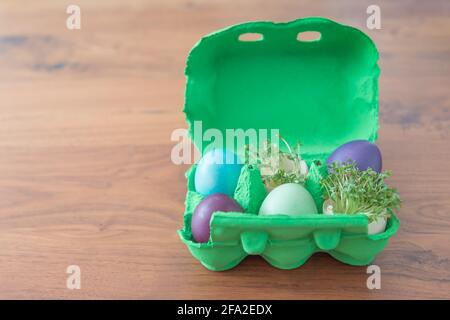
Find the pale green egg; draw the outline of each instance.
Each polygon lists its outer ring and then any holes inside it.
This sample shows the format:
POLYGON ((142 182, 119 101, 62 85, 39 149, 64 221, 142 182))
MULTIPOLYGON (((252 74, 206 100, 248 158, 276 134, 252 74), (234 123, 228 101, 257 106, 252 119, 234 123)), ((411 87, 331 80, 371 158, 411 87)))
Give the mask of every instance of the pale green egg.
POLYGON ((259 215, 283 215, 296 216, 304 214, 316 214, 318 211, 314 201, 310 193, 301 185, 294 183, 287 183, 277 187, 270 192, 264 200, 259 211, 259 215))

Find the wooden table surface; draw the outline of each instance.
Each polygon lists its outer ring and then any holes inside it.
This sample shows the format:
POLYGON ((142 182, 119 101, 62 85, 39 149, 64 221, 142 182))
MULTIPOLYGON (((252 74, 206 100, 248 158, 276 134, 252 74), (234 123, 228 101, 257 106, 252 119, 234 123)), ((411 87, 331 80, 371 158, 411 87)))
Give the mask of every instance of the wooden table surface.
POLYGON ((347 299, 450 298, 450 3, 446 1, 376 1, 381 8, 382 30, 366 30, 366 8, 373 1, 202 1, 198 0, 154 1, 85 0, 69 1, 29 1, 1 0, 0 9, 0 298, 93 299, 115 298, 159 299, 192 298, 249 299, 270 298, 277 299, 342 298, 347 299), (289 271, 274 269, 258 257, 249 257, 234 270, 218 273, 207 271, 195 260, 178 238, 176 230, 181 227, 185 189, 184 172, 188 167, 174 165, 169 158, 174 143, 169 139, 173 129, 186 127, 182 111, 185 80, 183 72, 186 57, 191 47, 202 35, 232 24, 253 20, 289 21, 299 17, 319 15, 361 28, 373 38, 380 51, 380 128, 379 145, 384 155, 384 167, 395 172, 389 183, 398 187, 405 204, 399 214, 402 223, 399 232, 374 262, 381 268, 381 290, 368 290, 366 268, 343 265, 324 254, 316 254, 301 268, 289 271), (81 7, 81 30, 67 30, 66 25, 66 6, 74 2, 81 7), (81 290, 66 289, 66 267, 77 264, 81 269, 81 290))

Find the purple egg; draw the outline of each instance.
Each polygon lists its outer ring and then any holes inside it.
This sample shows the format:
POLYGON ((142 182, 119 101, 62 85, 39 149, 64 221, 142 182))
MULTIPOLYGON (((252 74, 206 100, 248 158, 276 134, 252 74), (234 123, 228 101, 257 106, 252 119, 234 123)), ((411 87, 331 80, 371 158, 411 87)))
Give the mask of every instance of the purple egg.
POLYGON ((339 147, 328 157, 327 162, 329 173, 331 164, 335 162, 339 164, 342 164, 354 162, 357 168, 362 171, 366 170, 370 167, 377 172, 381 172, 382 166, 382 159, 380 151, 378 147, 374 144, 368 141, 364 140, 355 140, 344 144, 339 147))
POLYGON ((209 196, 205 198, 199 203, 195 209, 192 217, 191 228, 193 237, 196 242, 203 243, 208 242, 210 235, 210 221, 213 213, 217 211, 230 212, 243 212, 243 210, 239 204, 235 200, 224 194, 217 193, 209 196))

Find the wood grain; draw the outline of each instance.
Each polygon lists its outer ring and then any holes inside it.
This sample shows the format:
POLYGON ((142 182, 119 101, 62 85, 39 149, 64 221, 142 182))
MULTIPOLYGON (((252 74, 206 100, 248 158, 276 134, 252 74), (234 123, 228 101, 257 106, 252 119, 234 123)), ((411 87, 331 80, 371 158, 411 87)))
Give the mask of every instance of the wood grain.
POLYGON ((69 32, 65 26, 67 1, 26 1, 3 0, 0 6, 0 298, 23 299, 79 298, 84 299, 128 298, 145 299, 205 298, 238 299, 280 298, 291 299, 387 299, 450 298, 450 94, 450 6, 448 1, 378 1, 382 11, 382 30, 366 30, 366 8, 373 1, 206 1, 194 0, 156 1, 76 1, 82 11, 82 30, 69 32), (286 271, 274 269, 258 257, 250 257, 232 271, 217 273, 206 271, 190 254, 174 232, 181 227, 185 186, 183 174, 187 167, 174 165, 170 160, 172 129, 186 127, 182 111, 184 88, 184 62, 190 47, 203 35, 231 24, 252 20, 286 21, 310 15, 324 16, 365 30, 375 41, 380 51, 380 146, 384 155, 384 165, 395 172, 389 183, 398 187, 404 201, 400 216, 402 224, 399 232, 375 262, 382 270, 382 290, 368 290, 366 268, 345 266, 323 254, 314 255, 301 269, 286 271), (72 264, 80 265, 82 272, 82 290, 67 290, 65 269, 72 264))

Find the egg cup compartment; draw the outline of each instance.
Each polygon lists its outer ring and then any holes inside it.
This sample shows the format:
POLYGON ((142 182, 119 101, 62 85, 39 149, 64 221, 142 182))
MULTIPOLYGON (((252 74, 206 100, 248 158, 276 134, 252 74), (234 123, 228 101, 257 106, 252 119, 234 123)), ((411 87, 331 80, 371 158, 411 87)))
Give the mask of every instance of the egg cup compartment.
MULTIPOLYGON (((186 211, 184 215, 184 229, 178 231, 181 240, 186 244, 193 256, 201 262, 208 270, 221 271, 233 268, 241 262, 247 255, 259 255, 274 267, 282 269, 293 269, 302 265, 316 252, 326 252, 339 261, 352 265, 365 265, 370 264, 378 253, 383 250, 391 236, 397 232, 399 222, 396 216, 392 215, 387 224, 385 232, 375 235, 367 235, 368 219, 364 214, 354 215, 337 214, 333 215, 313 214, 296 217, 282 216, 261 216, 257 214, 259 207, 254 211, 249 212, 244 207, 245 213, 215 212, 211 220, 211 235, 209 243, 198 243, 193 240, 190 227, 193 210, 204 197, 196 192, 193 183, 196 164, 187 171, 188 188, 186 199, 186 211)), ((261 203, 264 198, 264 192, 261 193, 262 180, 258 168, 244 164, 234 197, 241 205, 247 203, 261 203)), ((312 161, 305 186, 315 199, 320 199, 322 194, 309 188, 317 188, 320 179, 317 175, 320 171, 312 161)))
MULTIPOLYGON (((203 136, 194 133, 195 121, 201 121, 203 131, 213 128, 225 137, 227 129, 276 129, 290 145, 302 142, 302 156, 308 163, 309 171, 305 186, 312 195, 319 211, 322 212, 322 192, 319 179, 326 171, 325 165, 317 165, 314 160, 319 159, 321 163, 339 146, 348 141, 362 139, 373 142, 377 139, 378 119, 378 53, 373 42, 360 30, 322 18, 306 18, 287 23, 253 22, 232 26, 203 37, 190 52, 185 72, 187 77, 184 109, 191 139, 202 151, 203 136), (309 42, 303 41, 299 34, 309 31, 320 32, 320 38, 309 42), (261 35, 258 41, 245 41, 241 36, 249 33, 257 33, 261 35)), ((195 191, 194 179, 195 165, 187 172, 188 188, 185 205, 184 226, 179 235, 194 257, 210 270, 226 270, 234 267, 248 255, 260 255, 274 267, 288 269, 299 267, 315 252, 326 252, 338 260, 351 265, 368 265, 386 245, 389 239, 398 229, 399 221, 394 214, 389 218, 385 232, 375 235, 368 235, 368 219, 364 214, 346 215, 306 215, 297 217, 281 216, 258 216, 259 208, 266 194, 258 168, 244 165, 233 198, 244 208, 244 213, 215 213, 210 222, 211 234, 209 243, 197 243, 193 241, 190 225, 193 211, 203 197, 195 191)))

